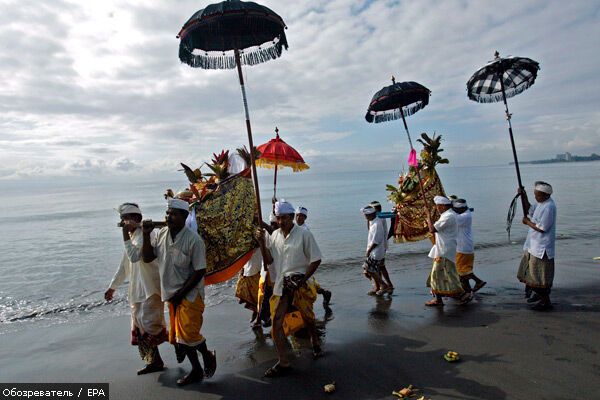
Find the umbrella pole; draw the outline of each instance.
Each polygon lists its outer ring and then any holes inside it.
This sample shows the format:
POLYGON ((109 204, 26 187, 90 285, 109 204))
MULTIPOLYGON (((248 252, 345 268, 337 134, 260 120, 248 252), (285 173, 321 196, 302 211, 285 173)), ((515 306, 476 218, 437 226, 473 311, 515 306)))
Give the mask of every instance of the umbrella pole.
MULTIPOLYGON (((512 150, 516 171, 518 181, 519 189, 523 189, 524 188, 522 183, 519 165, 516 150, 512 129, 511 119, 511 115, 508 108, 503 80, 501 75, 500 79, 501 89, 503 97, 505 108, 506 117, 508 122, 509 129, 509 133, 512 149, 512 150)), ((526 205, 524 196, 521 196, 521 201, 523 208, 524 216, 526 216, 526 205)))
POLYGON ((246 124, 249 146, 249 150, 251 161, 251 166, 257 205, 258 222, 258 226, 261 227, 263 222, 262 215, 259 188, 254 153, 254 149, 250 119, 245 88, 241 66, 241 62, 239 50, 235 49, 234 51, 236 64, 239 78, 245 112, 246 124))
POLYGON ((276 192, 277 178, 278 166, 279 165, 275 164, 274 179, 274 192, 273 199, 276 199, 276 192))
MULTIPOLYGON (((427 218, 429 223, 433 225, 433 223, 427 203, 427 201, 421 177, 418 168, 416 168, 416 171, 422 196, 423 196, 424 207, 427 218)), ((404 114, 402 109, 400 109, 401 117, 402 115, 402 120, 404 124, 405 130, 407 134, 411 150, 415 150, 414 149, 407 124, 405 119, 404 114)))

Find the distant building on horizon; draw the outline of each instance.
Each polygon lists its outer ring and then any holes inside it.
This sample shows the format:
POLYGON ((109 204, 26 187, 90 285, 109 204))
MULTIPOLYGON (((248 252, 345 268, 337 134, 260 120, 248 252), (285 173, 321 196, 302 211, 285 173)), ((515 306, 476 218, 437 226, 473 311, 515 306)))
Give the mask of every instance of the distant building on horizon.
POLYGON ((557 154, 555 160, 560 161, 572 161, 572 154, 569 152, 568 152, 561 154, 557 154))

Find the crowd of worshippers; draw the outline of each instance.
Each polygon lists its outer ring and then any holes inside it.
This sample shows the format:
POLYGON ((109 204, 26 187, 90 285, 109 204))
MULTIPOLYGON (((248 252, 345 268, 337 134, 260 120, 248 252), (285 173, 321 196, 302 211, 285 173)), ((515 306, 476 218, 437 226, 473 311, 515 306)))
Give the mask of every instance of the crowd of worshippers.
MULTIPOLYGON (((488 284, 474 274, 474 242, 472 228, 473 209, 468 206, 466 199, 460 199, 455 196, 435 196, 433 200, 436 208, 440 215, 437 221, 427 221, 429 231, 432 236, 433 245, 428 255, 432 260, 432 267, 426 283, 433 298, 424 304, 432 307, 444 305, 443 297, 458 299, 459 304, 464 305, 472 301, 474 294, 488 284)), ((553 190, 551 185, 541 180, 534 184, 535 204, 530 204, 525 189, 519 189, 519 194, 524 197, 525 215, 522 221, 528 228, 528 234, 523 248, 524 252, 518 270, 517 277, 519 281, 525 284, 525 296, 528 303, 535 303, 532 309, 541 311, 551 309, 550 293, 554 277, 554 260, 556 228, 556 207, 551 195, 553 190)), ((383 213, 379 202, 375 201, 360 209, 367 220, 368 227, 367 246, 363 268, 363 275, 372 282, 372 288, 367 294, 378 296, 392 293, 394 288, 386 268, 385 258, 388 247, 388 239, 393 236, 393 228, 388 231, 386 219, 395 213, 383 213)))
MULTIPOLYGON (((187 357, 192 369, 176 382, 181 386, 211 378, 217 369, 216 351, 208 349, 206 339, 201 332, 205 306, 204 295, 206 264, 205 245, 196 230, 194 210, 190 211, 187 193, 183 192, 175 196, 167 195, 166 226, 156 231, 153 221, 143 220, 140 208, 136 203, 124 203, 117 208, 120 215, 125 250, 118 269, 104 295, 107 301, 112 300, 116 289, 128 279, 128 297, 131 310, 131 344, 137 347, 145 366, 137 371, 138 375, 161 371, 166 367, 157 346, 166 341, 174 345, 177 362, 182 363, 187 357), (165 302, 169 311, 168 330, 164 314, 165 302)), ((319 293, 323 298, 323 305, 327 308, 331 298, 331 292, 322 288, 313 276, 321 262, 321 251, 306 222, 308 211, 305 207, 295 208, 283 199, 274 203, 269 225, 265 223, 254 234, 260 247, 240 272, 235 292, 241 303, 252 312, 251 322, 254 328, 271 327, 271 334, 278 356, 278 362, 265 372, 266 378, 284 375, 291 369, 287 351, 287 336, 294 332, 293 326, 304 327, 310 336, 313 355, 316 359, 323 354, 317 332, 313 307, 319 293), (294 325, 293 317, 302 322, 294 325)))
MULTIPOLYGON (((182 363, 187 357, 192 369, 177 381, 177 385, 187 385, 213 376, 217 367, 216 351, 208 349, 206 339, 201 333, 204 309, 204 277, 206 270, 205 244, 196 231, 195 215, 190 214, 188 199, 184 193, 180 196, 167 196, 166 226, 157 231, 152 220, 143 220, 140 208, 136 203, 124 203, 117 208, 121 218, 124 253, 117 271, 104 295, 107 301, 112 300, 116 289, 128 279, 128 297, 131 310, 131 344, 137 347, 145 366, 138 371, 139 375, 161 371, 165 368, 158 346, 167 341, 174 346, 177 362, 182 363), (168 330, 164 313, 165 302, 169 310, 168 330)), ((266 370, 265 377, 283 376, 291 370, 287 349, 287 336, 293 333, 294 313, 310 335, 313 355, 316 359, 323 354, 315 322, 314 304, 319 293, 323 296, 323 304, 327 309, 332 293, 322 288, 314 277, 322 258, 319 247, 307 224, 308 210, 304 207, 295 208, 283 199, 274 203, 269 220, 256 230, 255 237, 260 247, 240 272, 234 295, 252 312, 251 323, 254 328, 270 327, 278 358, 276 364, 266 370)), ((443 297, 457 298, 461 304, 467 304, 486 283, 473 273, 474 247, 472 229, 472 210, 464 199, 436 196, 433 201, 441 217, 436 221, 427 221, 434 244, 428 256, 434 261, 427 281, 433 298, 424 304, 428 306, 443 306, 443 297)), ((539 180, 534 187, 535 204, 530 204, 525 190, 518 191, 524 198, 526 217, 521 221, 529 227, 517 278, 526 285, 525 293, 528 302, 536 303, 533 308, 537 310, 551 309, 550 293, 554 275, 554 262, 556 207, 551 197, 552 186, 539 180)), ((368 223, 368 237, 363 273, 374 285, 368 294, 376 296, 392 295, 394 288, 385 265, 385 256, 393 229, 388 232, 387 222, 381 212, 381 204, 375 201, 361 209, 368 223)))

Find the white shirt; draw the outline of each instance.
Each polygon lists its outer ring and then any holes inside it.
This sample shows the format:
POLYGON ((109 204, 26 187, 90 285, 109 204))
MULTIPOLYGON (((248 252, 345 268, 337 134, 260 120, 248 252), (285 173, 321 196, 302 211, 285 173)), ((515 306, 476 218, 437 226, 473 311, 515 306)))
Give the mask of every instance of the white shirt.
MULTIPOLYGON (((193 232, 186 227, 182 228, 173 241, 168 227, 164 227, 159 232, 153 245, 155 254, 157 257, 161 281, 161 294, 163 301, 169 300, 184 284, 191 275, 196 271, 206 269, 206 265, 205 246, 203 241, 197 233, 193 232)), ((196 287, 195 287, 188 292, 185 298, 189 301, 193 302, 199 294, 204 299, 204 276, 196 287)))
POLYGON ((543 234, 530 227, 528 231, 527 238, 525 242, 524 249, 534 256, 541 259, 546 254, 549 259, 553 259, 555 256, 556 218, 556 206, 552 198, 550 198, 544 202, 532 204, 529 213, 529 218, 538 228, 544 230, 543 234))
POLYGON ((310 228, 306 222, 301 225, 295 224, 298 226, 304 229, 305 230, 310 231, 310 228))
POLYGON ((434 227, 436 229, 435 238, 435 243, 430 251, 428 256, 433 259, 438 258, 445 258, 455 263, 458 230, 456 220, 455 218, 456 214, 452 209, 450 209, 441 214, 440 218, 435 222, 434 227))
MULTIPOLYGON (((140 227, 132 233, 130 240, 124 242, 125 250, 120 265, 111 282, 109 288, 115 289, 123 283, 127 279, 129 280, 128 291, 128 297, 130 304, 142 302, 151 296, 156 294, 160 295, 160 280, 157 260, 150 263, 146 263, 142 261, 142 253, 143 235, 140 227)), ((151 232, 151 237, 155 236, 154 232, 151 232)))
POLYGON ((286 238, 281 229, 275 230, 270 236, 266 236, 266 241, 267 246, 270 250, 273 260, 273 264, 276 274, 273 293, 281 297, 283 289, 283 278, 295 274, 305 274, 308 270, 309 265, 314 262, 321 260, 322 256, 319 248, 311 232, 294 225, 286 238))
POLYGON ((243 267, 243 276, 253 276, 260 273, 263 262, 262 255, 260 249, 255 249, 253 255, 243 267))
POLYGON ((455 213, 455 218, 458 226, 457 247, 456 251, 463 254, 474 254, 474 242, 472 232, 472 212, 468 209, 462 213, 455 213))
POLYGON ((367 250, 374 244, 378 245, 370 252, 370 257, 376 260, 380 260, 385 258, 385 237, 383 221, 379 218, 375 218, 374 220, 370 221, 367 244, 367 250))

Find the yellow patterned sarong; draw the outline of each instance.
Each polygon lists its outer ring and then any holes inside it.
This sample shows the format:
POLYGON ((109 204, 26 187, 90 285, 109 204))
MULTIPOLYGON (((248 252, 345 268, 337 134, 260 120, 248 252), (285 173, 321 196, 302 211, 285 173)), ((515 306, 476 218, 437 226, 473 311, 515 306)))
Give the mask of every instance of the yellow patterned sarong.
MULTIPOLYGON (((284 335, 289 336, 304 326, 304 324, 298 324, 298 313, 303 322, 315 322, 315 314, 313 309, 313 305, 317 297, 316 289, 312 281, 310 279, 304 286, 294 291, 294 295, 292 301, 292 306, 295 310, 288 310, 284 320, 284 335)), ((274 319, 275 313, 280 302, 281 296, 273 295, 270 300, 271 319, 274 319)))
POLYGON ((247 308, 253 311, 257 311, 258 299, 259 287, 260 273, 252 276, 246 276, 240 275, 237 282, 236 286, 235 295, 239 300, 247 308))
POLYGON ((473 273, 474 259, 474 254, 465 254, 457 252, 456 255, 456 267, 457 271, 460 276, 465 276, 473 273))
POLYGON ((451 261, 445 258, 434 258, 432 269, 426 286, 430 287, 434 295, 449 297, 460 297, 464 292, 455 264, 451 261))
POLYGON ((172 344, 181 343, 193 347, 199 345, 205 340, 200 332, 203 322, 203 314, 205 307, 202 297, 199 294, 192 303, 185 298, 175 310, 172 304, 168 302, 169 310, 169 318, 170 322, 169 341, 172 344))

